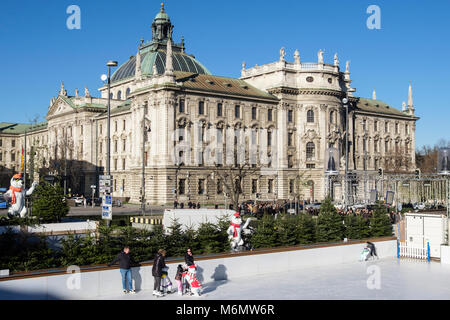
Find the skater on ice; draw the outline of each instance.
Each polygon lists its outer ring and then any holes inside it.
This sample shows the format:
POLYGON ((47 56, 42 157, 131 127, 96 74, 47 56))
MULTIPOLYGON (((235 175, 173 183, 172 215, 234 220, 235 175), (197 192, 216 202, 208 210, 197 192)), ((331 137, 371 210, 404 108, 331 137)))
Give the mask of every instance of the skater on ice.
POLYGON ((165 260, 166 251, 163 249, 159 249, 157 254, 153 262, 152 273, 152 274, 154 278, 154 288, 153 293, 156 297, 160 297, 165 295, 161 291, 161 281, 163 273, 163 269, 166 267, 165 260))

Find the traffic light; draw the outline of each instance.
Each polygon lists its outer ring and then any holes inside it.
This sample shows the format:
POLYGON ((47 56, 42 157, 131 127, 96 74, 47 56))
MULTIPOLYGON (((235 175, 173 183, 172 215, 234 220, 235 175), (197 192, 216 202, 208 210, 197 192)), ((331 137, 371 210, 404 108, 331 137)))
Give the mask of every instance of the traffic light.
POLYGON ((420 175, 421 173, 420 169, 416 169, 415 172, 415 177, 416 179, 420 179, 420 175))
POLYGON ((378 170, 378 175, 381 177, 383 174, 383 170, 384 169, 380 168, 378 170))

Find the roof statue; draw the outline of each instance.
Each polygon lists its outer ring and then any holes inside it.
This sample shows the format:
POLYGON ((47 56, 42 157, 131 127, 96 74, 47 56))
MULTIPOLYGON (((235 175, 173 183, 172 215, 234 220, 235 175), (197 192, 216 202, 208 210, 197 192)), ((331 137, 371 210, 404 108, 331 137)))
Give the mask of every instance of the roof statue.
POLYGON ((323 51, 320 49, 318 53, 318 62, 319 64, 323 64, 324 63, 323 56, 324 51, 323 51))
POLYGON ((294 53, 294 60, 296 65, 299 65, 301 63, 300 59, 300 55, 298 49, 296 49, 294 53))
POLYGON ((402 103, 402 111, 405 112, 406 110, 406 103, 404 100, 402 103))
POLYGON ((375 88, 373 90, 372 98, 373 100, 377 100, 375 88))
POLYGON ((79 97, 79 91, 76 87, 75 90, 75 97, 79 97))
POLYGON ((286 54, 285 49, 283 46, 280 50, 280 61, 285 61, 285 56, 286 54))
POLYGON ((349 73, 349 69, 350 61, 346 61, 346 67, 345 72, 348 73, 349 73))
POLYGON ((63 96, 67 96, 67 91, 65 90, 63 81, 61 81, 61 83, 59 95, 63 96))
POLYGON ((244 60, 242 63, 242 70, 245 70, 246 64, 246 63, 244 60))
POLYGON ((337 53, 335 53, 334 58, 334 64, 335 66, 339 66, 339 62, 337 53))
POLYGON ((91 97, 90 93, 87 87, 85 85, 85 97, 89 98, 90 97, 91 97))

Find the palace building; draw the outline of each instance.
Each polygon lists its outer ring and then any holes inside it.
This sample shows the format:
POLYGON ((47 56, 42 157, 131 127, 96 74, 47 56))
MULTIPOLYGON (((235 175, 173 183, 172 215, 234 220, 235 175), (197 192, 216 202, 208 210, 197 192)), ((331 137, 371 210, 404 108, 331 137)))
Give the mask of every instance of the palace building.
MULTIPOLYGON (((284 48, 280 49, 280 60, 248 69, 243 62, 240 79, 214 75, 186 49, 183 37, 178 44, 172 39, 173 25, 163 5, 151 24, 152 38, 148 43, 142 40, 136 53, 112 73, 110 88, 110 168, 113 179, 113 197, 139 203, 142 192, 142 175, 144 167, 145 201, 151 204, 171 204, 175 199, 179 202, 195 201, 205 204, 224 203, 228 198, 221 180, 220 170, 247 166, 249 170, 241 183, 242 200, 247 199, 266 201, 294 199, 320 201, 330 192, 337 202, 343 200, 342 183, 335 182, 330 190, 326 175, 327 149, 337 150, 337 173, 342 175, 345 167, 345 146, 346 123, 348 119, 348 169, 355 174, 376 175, 380 170, 410 172, 415 170, 415 122, 419 119, 415 114, 410 84, 408 100, 400 110, 377 99, 375 91, 372 98, 357 97, 352 87, 348 61, 343 71, 336 54, 332 64, 324 63, 323 52, 319 50, 317 62, 303 62, 297 49, 291 62, 287 60, 284 48), (348 98, 348 110, 342 101, 348 98)), ((99 185, 99 175, 107 173, 107 120, 108 88, 106 84, 99 89, 101 97, 93 97, 86 87, 82 96, 76 89, 74 95, 69 95, 62 82, 59 94, 51 99, 45 122, 32 124, 0 123, 0 171, 2 187, 6 187, 12 173, 20 170, 21 154, 27 138, 27 172, 36 179, 44 175, 58 175, 66 178, 66 186, 74 193, 91 194, 91 185, 99 185)))

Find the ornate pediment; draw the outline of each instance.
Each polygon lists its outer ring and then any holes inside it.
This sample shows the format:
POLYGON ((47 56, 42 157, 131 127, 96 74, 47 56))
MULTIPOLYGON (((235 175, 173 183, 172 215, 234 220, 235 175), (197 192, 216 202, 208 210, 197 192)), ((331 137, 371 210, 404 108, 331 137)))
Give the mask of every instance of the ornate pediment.
POLYGON ((70 99, 68 98, 63 98, 59 95, 54 101, 53 99, 53 104, 49 106, 49 111, 47 114, 47 118, 51 118, 70 113, 74 111, 74 109, 66 99, 70 99))

